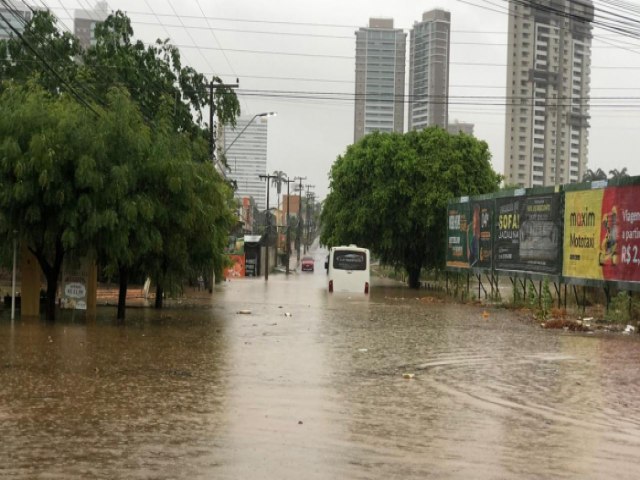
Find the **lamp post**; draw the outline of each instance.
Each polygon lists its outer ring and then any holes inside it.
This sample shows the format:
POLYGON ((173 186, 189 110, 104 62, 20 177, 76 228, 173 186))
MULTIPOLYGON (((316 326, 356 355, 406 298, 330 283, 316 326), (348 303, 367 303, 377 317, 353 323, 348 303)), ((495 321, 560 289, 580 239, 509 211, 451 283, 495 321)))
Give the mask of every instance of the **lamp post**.
POLYGON ((209 101, 210 105, 209 116, 209 137, 210 155, 214 166, 217 164, 215 156, 215 146, 214 123, 214 116, 216 108, 214 101, 214 88, 226 88, 232 90, 239 87, 239 82, 237 79, 235 84, 231 84, 217 83, 212 79, 208 86, 209 88, 209 101))
POLYGON ((265 277, 265 281, 268 281, 269 267, 269 253, 270 231, 270 223, 269 200, 269 183, 271 179, 276 178, 276 176, 267 174, 268 175, 259 175, 260 179, 266 179, 267 188, 266 221, 266 235, 265 233, 266 241, 266 257, 265 277))
POLYGON ((16 294, 16 281, 17 247, 17 230, 13 230, 13 259, 12 282, 12 292, 11 315, 12 322, 15 318, 16 294))
POLYGON ((307 179, 304 177, 295 177, 295 179, 299 180, 299 186, 297 187, 299 194, 298 222, 298 234, 297 257, 297 261, 300 262, 300 247, 302 240, 302 192, 303 190, 302 181, 307 179))
POLYGON ((237 136, 233 140, 229 145, 224 148, 222 155, 224 156, 231 147, 238 139, 256 118, 261 117, 268 117, 275 116, 278 114, 275 112, 264 112, 255 115, 251 118, 237 136))

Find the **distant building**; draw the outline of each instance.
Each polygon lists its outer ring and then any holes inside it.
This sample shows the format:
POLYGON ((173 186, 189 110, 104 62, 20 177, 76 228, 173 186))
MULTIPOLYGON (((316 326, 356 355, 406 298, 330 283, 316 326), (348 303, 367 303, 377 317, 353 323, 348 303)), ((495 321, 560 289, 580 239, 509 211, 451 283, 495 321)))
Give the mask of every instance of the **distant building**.
POLYGON ((448 132, 452 134, 456 134, 460 132, 470 135, 474 135, 474 124, 470 123, 458 122, 457 119, 454 123, 450 123, 447 128, 448 132))
POLYGON ((298 216, 300 211, 301 199, 299 194, 287 196, 289 195, 283 194, 281 202, 281 209, 286 217, 287 211, 288 206, 290 211, 290 216, 298 216))
MULTIPOLYGON (((19 32, 22 33, 25 28, 25 24, 31 20, 33 15, 31 10, 28 5, 22 2, 10 1, 0 3, 0 14, 9 22, 11 26, 19 32)), ((13 29, 5 23, 1 16, 0 19, 0 40, 5 40, 16 36, 13 29)))
POLYGON ((355 111, 354 128, 354 141, 373 131, 390 132, 403 132, 404 126, 405 67, 406 53, 406 33, 401 29, 393 29, 393 19, 371 18, 367 28, 360 28, 356 33, 355 111))
POLYGON ((526 187, 563 184, 580 181, 586 169, 588 146, 590 76, 593 5, 592 0, 533 0, 524 2, 511 0, 509 4, 505 141, 505 182, 526 187))
POLYGON ((106 1, 98 1, 94 10, 75 10, 74 27, 74 34, 79 40, 81 47, 85 50, 87 49, 95 43, 95 28, 96 24, 105 21, 109 14, 109 8, 106 1))
POLYGON ((450 47, 450 13, 444 10, 436 9, 423 14, 422 21, 415 23, 410 33, 409 105, 408 128, 419 130, 429 126, 437 125, 443 128, 447 128, 448 120, 449 55, 450 47))
POLYGON ((266 209, 266 181, 258 176, 267 174, 267 153, 268 121, 265 117, 243 116, 237 119, 235 129, 227 124, 221 130, 221 138, 219 142, 225 155, 228 166, 230 170, 226 175, 237 183, 237 189, 235 193, 236 198, 253 197, 256 205, 261 211, 266 209))

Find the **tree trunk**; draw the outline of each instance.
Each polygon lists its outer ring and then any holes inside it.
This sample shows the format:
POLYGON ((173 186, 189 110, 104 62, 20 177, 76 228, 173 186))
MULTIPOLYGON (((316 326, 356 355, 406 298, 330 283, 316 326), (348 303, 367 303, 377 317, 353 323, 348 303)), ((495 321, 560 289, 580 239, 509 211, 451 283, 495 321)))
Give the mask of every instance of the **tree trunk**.
POLYGON ((45 311, 45 315, 46 321, 51 322, 55 322, 56 310, 56 298, 57 286, 59 271, 57 273, 53 273, 53 269, 50 274, 46 275, 47 283, 45 311))
POLYGON ((419 268, 414 267, 410 269, 408 269, 409 277, 408 281, 409 283, 409 288, 415 289, 419 289, 420 287, 420 275, 421 269, 419 268))
POLYGON ((163 294, 164 292, 162 286, 159 284, 157 284, 156 289, 155 308, 158 309, 162 309, 163 307, 163 294))
POLYGON ((127 292, 129 271, 127 267, 119 267, 119 291, 118 298, 117 317, 118 323, 124 323, 125 318, 126 306, 126 296, 127 292))
POLYGON ((64 251, 61 240, 58 239, 55 244, 55 253, 52 265, 49 263, 41 250, 36 250, 29 248, 38 261, 39 265, 47 280, 47 296, 45 310, 45 317, 47 321, 54 322, 56 313, 56 301, 57 285, 61 270, 64 256, 64 251))

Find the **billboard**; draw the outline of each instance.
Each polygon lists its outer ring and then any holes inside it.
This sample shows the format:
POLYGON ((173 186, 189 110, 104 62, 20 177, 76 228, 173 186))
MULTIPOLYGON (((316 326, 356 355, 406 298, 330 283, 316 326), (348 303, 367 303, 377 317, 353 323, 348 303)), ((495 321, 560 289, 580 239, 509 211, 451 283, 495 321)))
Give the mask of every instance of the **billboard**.
POLYGON ((469 203, 452 203, 448 205, 447 215, 448 219, 446 267, 465 268, 469 268, 469 246, 468 242, 469 228, 469 203))
POLYGON ((63 264, 60 305, 62 309, 83 310, 87 310, 89 274, 90 267, 92 262, 88 258, 77 259, 73 259, 69 256, 63 264))
POLYGON ((232 254, 228 256, 233 263, 233 265, 224 269, 224 277, 228 279, 231 278, 235 278, 244 277, 246 273, 245 268, 246 268, 245 261, 245 254, 240 255, 232 254))
POLYGON ((563 265, 563 276, 599 280, 630 281, 640 281, 640 202, 640 185, 625 185, 593 190, 571 191, 565 193, 565 220, 564 227, 565 235, 563 265))
POLYGON ((556 192, 536 194, 509 197, 500 197, 495 199, 495 228, 493 242, 494 246, 493 259, 495 269, 500 270, 553 274, 559 274, 561 270, 561 249, 562 227, 561 194, 556 192))
POLYGON ((469 247, 468 261, 470 267, 488 269, 492 268, 492 256, 493 248, 492 229, 494 213, 494 199, 489 200, 470 201, 469 216, 470 224, 469 228, 470 234, 468 237, 469 247))

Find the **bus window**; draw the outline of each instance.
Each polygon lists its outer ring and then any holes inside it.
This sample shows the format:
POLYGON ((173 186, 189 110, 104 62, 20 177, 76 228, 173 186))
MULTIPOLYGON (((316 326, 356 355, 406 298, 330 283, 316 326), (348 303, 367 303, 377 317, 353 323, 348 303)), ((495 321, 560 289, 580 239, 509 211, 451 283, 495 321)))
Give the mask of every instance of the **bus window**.
POLYGON ((364 252, 352 251, 335 251, 333 259, 333 268, 341 270, 367 270, 367 265, 366 255, 364 252))

